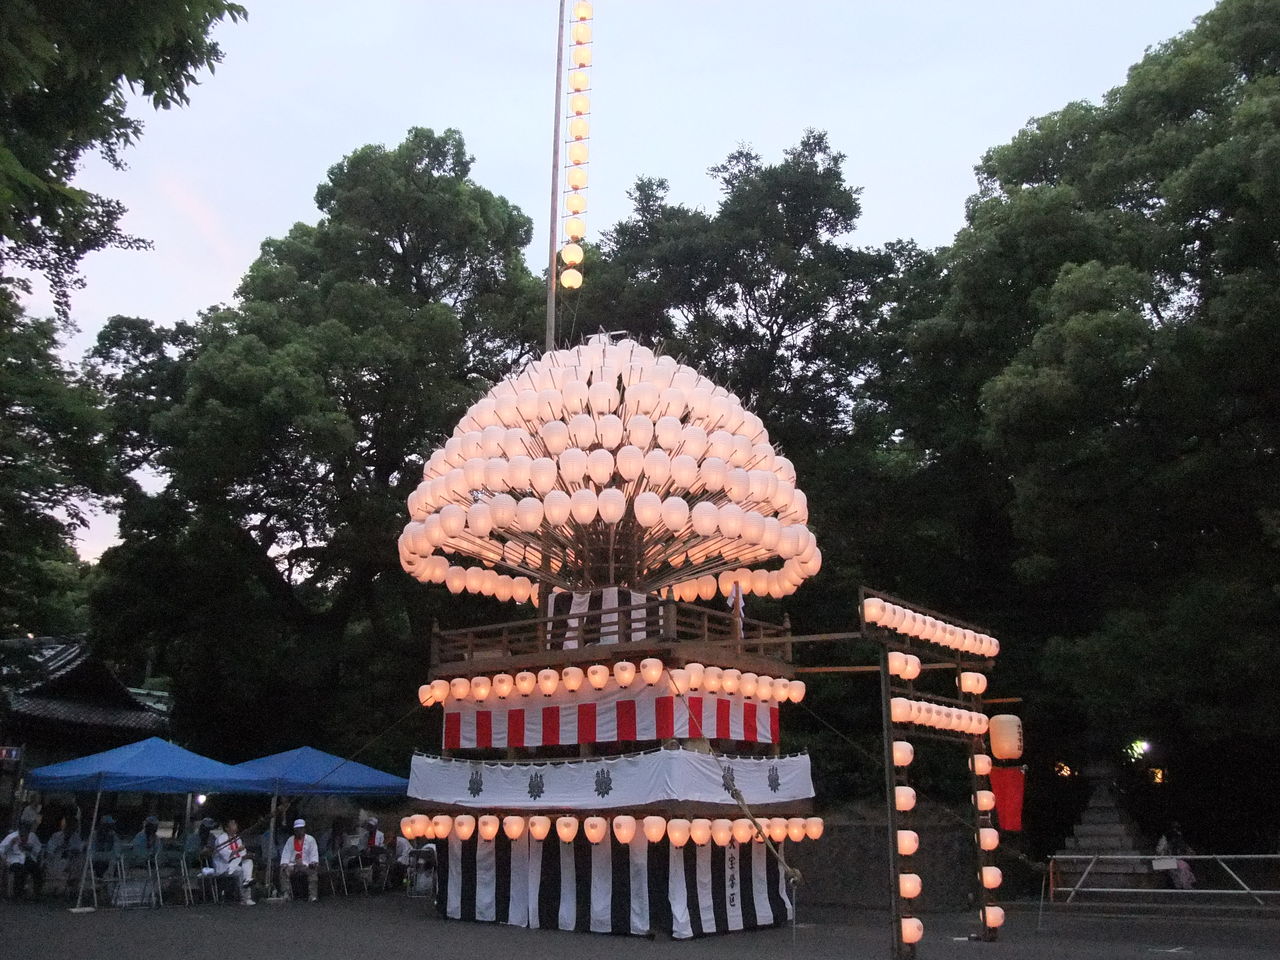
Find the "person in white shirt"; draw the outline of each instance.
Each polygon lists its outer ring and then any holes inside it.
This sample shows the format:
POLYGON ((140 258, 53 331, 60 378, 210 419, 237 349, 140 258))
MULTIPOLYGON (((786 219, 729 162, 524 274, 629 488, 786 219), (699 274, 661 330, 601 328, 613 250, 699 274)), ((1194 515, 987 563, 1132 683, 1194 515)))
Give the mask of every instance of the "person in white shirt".
POLYGON ((348 869, 359 869, 368 871, 367 880, 371 885, 375 885, 376 871, 385 861, 385 838, 383 832, 377 829, 378 821, 376 817, 370 817, 366 821, 358 836, 354 857, 347 863, 348 869))
POLYGON ((302 819, 298 819, 293 822, 293 837, 284 842, 281 852, 280 862, 285 893, 287 897, 292 898, 292 878, 305 872, 307 878, 309 902, 318 902, 318 876, 319 858, 317 841, 312 836, 306 833, 306 822, 302 819))
POLYGON ((253 861, 248 857, 244 842, 239 835, 237 822, 233 819, 226 820, 224 831, 216 835, 213 846, 213 868, 216 876, 228 878, 225 882, 230 884, 244 905, 253 906, 256 902, 252 899, 253 861))
POLYGON ((65 888, 79 873, 84 844, 79 832, 79 822, 77 816, 73 815, 62 820, 59 829, 52 834, 45 845, 44 854, 44 865, 47 875, 54 878, 65 888))
POLYGON ((11 832, 0 843, 0 855, 10 875, 12 896, 15 901, 24 895, 27 876, 32 878, 33 898, 39 898, 43 883, 43 873, 40 862, 41 845, 30 823, 22 821, 16 831, 11 832))
POLYGON ((388 871, 388 886, 397 887, 403 885, 408 867, 412 847, 408 839, 398 833, 388 839, 387 847, 389 862, 387 867, 388 871))

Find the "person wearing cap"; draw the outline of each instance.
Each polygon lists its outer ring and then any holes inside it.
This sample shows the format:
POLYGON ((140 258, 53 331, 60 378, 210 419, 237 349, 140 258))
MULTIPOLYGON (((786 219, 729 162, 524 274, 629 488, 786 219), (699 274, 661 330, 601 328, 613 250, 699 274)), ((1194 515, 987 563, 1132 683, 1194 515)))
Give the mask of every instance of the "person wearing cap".
POLYGON ((308 886, 308 897, 310 902, 318 902, 318 879, 319 857, 317 841, 306 832, 306 823, 304 819, 298 819, 293 822, 292 838, 284 842, 281 852, 280 861, 284 889, 287 897, 292 898, 293 892, 292 878, 305 872, 308 886))
POLYGON ((358 868, 370 870, 368 878, 372 884, 377 867, 383 862, 385 855, 385 838, 383 832, 378 829, 378 818, 369 816, 359 834, 356 849, 357 855, 356 859, 358 868))
POLYGON ((133 837, 132 845, 134 853, 143 856, 153 856, 160 850, 160 841, 158 837, 159 819, 154 815, 149 815, 145 820, 142 829, 133 837))
POLYGON ((115 820, 112 815, 107 814, 100 817, 97 825, 90 837, 90 855, 93 869, 97 877, 105 876, 120 856, 119 838, 115 830, 115 820))
POLYGON ((234 895, 238 895, 241 903, 247 906, 254 906, 255 902, 252 897, 253 861, 248 857, 244 841, 239 837, 238 824, 234 819, 227 819, 223 832, 214 836, 213 849, 213 865, 215 876, 223 879, 223 883, 230 887, 234 895))
POLYGON ((24 894, 27 876, 32 878, 33 898, 39 898, 43 883, 43 872, 40 861, 41 844, 36 835, 32 824, 21 820, 18 829, 8 834, 0 843, 0 855, 10 876, 12 897, 17 900, 24 894))

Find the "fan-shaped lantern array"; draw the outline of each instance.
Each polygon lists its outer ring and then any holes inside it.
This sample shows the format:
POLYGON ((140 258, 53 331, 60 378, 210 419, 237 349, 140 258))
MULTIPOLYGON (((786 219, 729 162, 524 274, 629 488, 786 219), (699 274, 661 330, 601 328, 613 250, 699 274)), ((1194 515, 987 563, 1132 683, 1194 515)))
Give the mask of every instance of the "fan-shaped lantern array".
POLYGON ((762 423, 738 398, 692 369, 627 339, 617 342, 602 334, 573 349, 551 351, 494 387, 470 408, 448 441, 428 457, 420 484, 407 500, 411 518, 398 541, 402 566, 418 579, 503 599, 537 602, 540 585, 576 590, 615 585, 649 593, 669 587, 676 599, 692 600, 735 591, 783 598, 820 569, 822 557, 807 523, 808 507, 791 462, 775 450, 762 423))

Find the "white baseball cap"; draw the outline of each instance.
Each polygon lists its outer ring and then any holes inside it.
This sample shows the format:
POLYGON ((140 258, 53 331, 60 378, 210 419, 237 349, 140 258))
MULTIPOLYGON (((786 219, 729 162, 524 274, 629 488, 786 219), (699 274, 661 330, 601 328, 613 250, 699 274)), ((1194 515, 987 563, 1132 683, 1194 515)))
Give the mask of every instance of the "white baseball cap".
POLYGON ((305 819, 298 819, 293 822, 293 829, 301 828, 305 828, 306 824, 305 819))

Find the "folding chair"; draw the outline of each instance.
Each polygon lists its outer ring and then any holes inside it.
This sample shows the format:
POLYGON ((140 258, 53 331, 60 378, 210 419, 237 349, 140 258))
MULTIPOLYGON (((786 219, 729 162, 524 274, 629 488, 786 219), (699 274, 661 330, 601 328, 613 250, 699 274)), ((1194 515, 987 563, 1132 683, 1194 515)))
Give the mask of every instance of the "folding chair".
POLYGON ((406 878, 406 896, 413 898, 434 898, 436 885, 436 853, 433 845, 411 851, 406 878))
POLYGON ((331 890, 332 895, 336 896, 338 891, 338 881, 341 881, 343 896, 349 895, 341 855, 330 851, 325 853, 321 860, 321 873, 327 877, 331 890))
POLYGON ((353 860, 358 864, 353 872, 358 879, 365 894, 369 894, 369 881, 373 868, 364 866, 360 858, 361 850, 357 845, 353 844, 343 848, 339 855, 340 861, 343 866, 344 879, 348 872, 347 867, 353 860))

